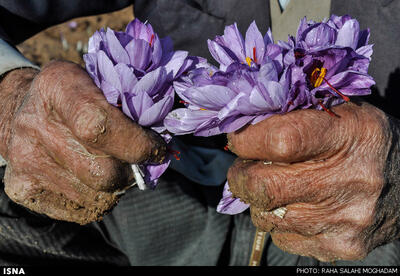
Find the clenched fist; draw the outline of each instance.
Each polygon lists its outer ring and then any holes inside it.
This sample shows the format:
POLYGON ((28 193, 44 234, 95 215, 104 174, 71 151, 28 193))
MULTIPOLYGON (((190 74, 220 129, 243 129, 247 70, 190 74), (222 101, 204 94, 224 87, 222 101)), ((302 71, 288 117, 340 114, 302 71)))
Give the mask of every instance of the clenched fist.
POLYGON ((121 111, 107 103, 102 93, 94 84, 85 71, 75 64, 67 62, 52 62, 40 71, 25 68, 12 71, 6 75, 0 83, 0 92, 2 99, 0 114, 0 153, 8 162, 5 175, 5 191, 12 200, 36 212, 45 214, 53 218, 85 224, 100 219, 104 213, 115 205, 120 195, 133 181, 132 169, 129 164, 147 161, 157 163, 163 160, 166 150, 164 142, 156 133, 142 128, 123 115, 121 111))
POLYGON ((366 103, 347 103, 331 109, 338 116, 332 117, 326 112, 314 110, 301 110, 282 115, 277 115, 241 131, 229 135, 230 148, 240 157, 229 170, 228 179, 232 194, 250 204, 252 219, 255 225, 266 231, 270 231, 274 243, 285 251, 301 255, 311 256, 323 261, 362 259, 377 246, 392 241, 399 236, 399 181, 399 156, 398 123, 395 119, 389 118, 380 110, 366 103), (286 213, 282 218, 270 212, 279 207, 286 207, 286 213))

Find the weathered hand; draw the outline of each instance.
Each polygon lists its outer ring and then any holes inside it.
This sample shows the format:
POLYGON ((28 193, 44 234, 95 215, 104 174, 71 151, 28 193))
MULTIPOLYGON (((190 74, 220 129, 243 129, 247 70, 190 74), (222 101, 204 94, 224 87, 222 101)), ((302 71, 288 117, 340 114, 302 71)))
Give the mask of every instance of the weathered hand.
POLYGON ((163 159, 166 151, 165 144, 159 136, 151 131, 143 129, 123 115, 121 111, 107 103, 101 92, 94 84, 85 71, 75 64, 67 62, 53 62, 46 66, 40 72, 32 69, 15 70, 7 74, 0 84, 0 92, 2 99, 0 114, 0 153, 8 162, 5 177, 5 191, 12 200, 34 211, 45 214, 53 218, 85 224, 99 219, 116 204, 122 190, 132 183, 133 174, 129 164, 146 161, 159 162, 163 159))
POLYGON ((253 223, 265 231, 270 231, 274 243, 282 249, 295 254, 311 256, 323 261, 362 259, 375 247, 393 240, 399 236, 399 158, 398 123, 393 119, 389 118, 380 110, 366 103, 348 103, 332 108, 339 117, 333 117, 325 112, 313 110, 303 110, 275 116, 241 131, 228 135, 231 150, 240 157, 230 169, 228 175, 230 189, 234 196, 250 204, 253 223), (287 212, 282 219, 270 211, 279 207, 287 207, 287 212), (271 165, 263 160, 272 161, 271 165))

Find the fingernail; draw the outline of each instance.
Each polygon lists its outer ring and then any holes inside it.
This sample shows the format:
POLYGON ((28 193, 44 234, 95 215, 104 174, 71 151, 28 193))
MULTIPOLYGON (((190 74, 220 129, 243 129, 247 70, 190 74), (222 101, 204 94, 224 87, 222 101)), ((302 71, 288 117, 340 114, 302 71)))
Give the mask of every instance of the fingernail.
POLYGON ((151 151, 151 153, 148 160, 149 163, 156 163, 160 164, 164 162, 167 152, 167 147, 165 142, 160 135, 152 131, 149 131, 148 133, 150 137, 149 137, 153 142, 154 140, 154 145, 151 151))

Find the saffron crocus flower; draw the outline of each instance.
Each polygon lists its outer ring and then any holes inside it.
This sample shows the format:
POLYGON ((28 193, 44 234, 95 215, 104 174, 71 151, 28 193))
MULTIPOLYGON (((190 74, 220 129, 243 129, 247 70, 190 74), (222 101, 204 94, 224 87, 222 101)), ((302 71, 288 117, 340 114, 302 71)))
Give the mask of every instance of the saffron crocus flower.
POLYGON ((273 43, 273 38, 270 30, 263 36, 260 32, 254 20, 247 30, 244 38, 237 28, 237 24, 235 23, 226 27, 222 36, 216 36, 214 40, 208 40, 208 47, 211 54, 217 62, 219 62, 221 70, 225 71, 230 64, 238 62, 256 67, 272 60, 275 62, 280 71, 282 68, 282 51, 281 47, 273 43))
MULTIPOLYGON (((211 55, 220 63, 220 71, 212 67, 197 69, 174 83, 176 91, 186 104, 186 108, 177 109, 169 113, 164 122, 168 130, 177 134, 195 133, 194 135, 208 136, 235 131, 247 124, 254 124, 270 116, 300 109, 312 108, 323 109, 331 113, 328 108, 334 105, 349 101, 349 96, 359 96, 369 94, 374 81, 367 73, 373 48, 368 43, 369 31, 360 31, 357 21, 347 16, 343 17, 332 16, 329 20, 318 23, 302 19, 296 37, 289 37, 288 43, 278 42, 279 47, 272 42, 272 38, 268 33, 263 40, 254 22, 249 28, 244 40, 237 29, 236 24, 226 27, 224 35, 208 42, 211 55), (265 50, 269 47, 280 53, 275 55, 265 50)), ((248 205, 233 197, 226 182, 224 189, 223 197, 217 209, 221 213, 234 214, 247 210, 248 205)))
POLYGON ((288 43, 279 41, 278 44, 287 49, 294 48, 300 48, 309 51, 313 51, 331 47, 348 47, 354 50, 359 54, 370 57, 372 53, 372 45, 368 44, 370 33, 369 29, 361 30, 358 21, 350 17, 349 15, 341 16, 332 15, 329 19, 321 22, 316 22, 309 20, 305 17, 301 20, 297 30, 296 37, 290 36, 289 37, 288 43))
MULTIPOLYGON (((166 133, 163 123, 164 118, 173 107, 174 98, 173 81, 183 73, 192 63, 195 59, 189 58, 187 51, 173 51, 172 42, 169 38, 159 39, 158 35, 153 31, 152 26, 135 19, 127 25, 125 32, 118 32, 110 29, 97 31, 89 40, 88 52, 84 57, 87 71, 97 85, 103 92, 108 102, 113 105, 120 108, 130 118, 142 126, 151 128, 159 133, 168 142, 171 137, 166 133)), ((145 180, 150 187, 155 187, 158 178, 167 169, 169 162, 169 158, 162 164, 132 165, 137 183, 141 189, 145 189, 145 180)))
POLYGON ((270 60, 262 65, 259 69, 238 63, 231 64, 224 72, 211 67, 204 67, 194 70, 174 83, 177 94, 182 98, 187 107, 174 110, 168 114, 164 121, 166 127, 170 132, 180 135, 192 133, 198 136, 209 136, 236 131, 247 124, 254 124, 272 115, 286 112, 291 100, 288 93, 288 84, 285 78, 279 79, 278 72, 274 62, 270 60))
POLYGON ((370 87, 375 84, 374 79, 366 72, 370 61, 367 57, 358 54, 350 48, 329 48, 324 50, 312 52, 304 56, 297 59, 295 66, 302 68, 302 74, 305 81, 304 89, 308 89, 311 96, 311 102, 313 107, 320 106, 320 108, 325 109, 324 105, 328 107, 350 100, 349 96, 360 96, 367 95, 371 93, 370 87))
MULTIPOLYGON (((329 20, 321 22, 308 21, 304 17, 300 22, 296 37, 289 36, 288 42, 278 42, 283 49, 285 67, 291 68, 291 88, 290 93, 309 95, 307 100, 300 105, 304 108, 315 108, 328 110, 329 107, 350 100, 348 96, 360 96, 370 94, 370 87, 376 82, 367 74, 372 52, 372 45, 368 45, 369 29, 360 31, 358 21, 348 16, 340 16, 332 15, 329 20)), ((298 103, 288 110, 299 106, 298 103)))

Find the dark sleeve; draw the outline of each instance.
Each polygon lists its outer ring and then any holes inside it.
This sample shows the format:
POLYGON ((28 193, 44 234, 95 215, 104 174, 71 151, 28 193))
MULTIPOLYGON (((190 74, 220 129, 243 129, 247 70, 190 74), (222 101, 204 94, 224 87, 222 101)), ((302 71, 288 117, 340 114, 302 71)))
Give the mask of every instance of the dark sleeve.
POLYGON ((44 29, 73 18, 109 12, 124 8, 133 2, 130 0, 69 0, 68 1, 62 0, 0 0, 0 38, 11 44, 15 45, 34 35, 44 29))

